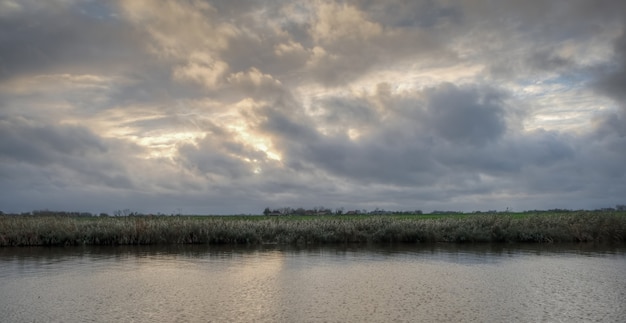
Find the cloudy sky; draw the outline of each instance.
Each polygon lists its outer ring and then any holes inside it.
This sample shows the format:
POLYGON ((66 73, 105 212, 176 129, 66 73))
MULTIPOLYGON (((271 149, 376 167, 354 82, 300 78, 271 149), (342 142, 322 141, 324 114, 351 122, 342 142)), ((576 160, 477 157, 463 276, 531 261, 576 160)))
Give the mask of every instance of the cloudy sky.
POLYGON ((194 1, 0 0, 0 211, 19 212, 41 209, 98 212, 126 209, 141 212, 214 214, 261 213, 264 207, 316 207, 401 210, 512 210, 609 207, 626 202, 626 0, 486 1, 410 0, 296 1, 194 1))

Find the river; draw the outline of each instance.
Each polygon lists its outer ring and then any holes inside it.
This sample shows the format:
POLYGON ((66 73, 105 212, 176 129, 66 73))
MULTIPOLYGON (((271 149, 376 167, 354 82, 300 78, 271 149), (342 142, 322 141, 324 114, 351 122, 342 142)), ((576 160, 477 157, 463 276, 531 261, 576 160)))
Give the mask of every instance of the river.
POLYGON ((477 245, 431 244, 427 245, 289 247, 283 246, 238 247, 192 246, 33 248, 0 248, 0 322, 588 322, 624 322, 626 315, 626 249, 585 245, 477 245))

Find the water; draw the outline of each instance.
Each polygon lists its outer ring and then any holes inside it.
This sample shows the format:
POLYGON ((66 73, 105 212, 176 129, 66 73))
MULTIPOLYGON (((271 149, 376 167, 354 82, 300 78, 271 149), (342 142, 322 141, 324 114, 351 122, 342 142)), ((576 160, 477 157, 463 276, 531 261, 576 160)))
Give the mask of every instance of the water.
POLYGON ((626 318, 626 248, 596 248, 588 246, 504 245, 443 245, 376 247, 312 247, 303 249, 275 246, 234 248, 201 246, 154 247, 8 248, 0 248, 0 321, 5 322, 418 322, 588 322, 624 322, 626 318))

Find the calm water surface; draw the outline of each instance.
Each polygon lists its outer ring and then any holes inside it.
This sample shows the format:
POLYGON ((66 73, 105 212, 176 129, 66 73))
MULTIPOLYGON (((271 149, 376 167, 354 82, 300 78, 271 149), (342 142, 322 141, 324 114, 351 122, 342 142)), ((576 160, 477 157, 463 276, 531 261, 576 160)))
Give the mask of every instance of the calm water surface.
POLYGON ((313 247, 302 249, 275 246, 255 247, 156 247, 0 248, 0 322, 411 322, 588 322, 624 322, 626 318, 626 249, 584 246, 544 246, 443 245, 379 247, 313 247))

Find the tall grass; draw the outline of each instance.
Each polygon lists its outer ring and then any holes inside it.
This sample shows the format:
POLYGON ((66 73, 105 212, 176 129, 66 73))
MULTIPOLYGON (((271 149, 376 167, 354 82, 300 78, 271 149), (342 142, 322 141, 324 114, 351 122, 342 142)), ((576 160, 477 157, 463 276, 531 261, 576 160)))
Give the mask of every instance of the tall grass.
POLYGON ((0 216, 0 246, 73 245, 125 245, 148 244, 277 244, 356 243, 421 242, 539 242, 543 243, 562 242, 581 242, 626 243, 626 216, 612 213, 576 212, 575 213, 544 215, 540 214, 521 217, 502 215, 475 215, 464 217, 420 218, 368 217, 356 218, 324 217, 315 219, 269 218, 252 220, 244 218, 230 219, 222 217, 193 218, 189 217, 114 217, 94 218, 15 216, 0 216))

